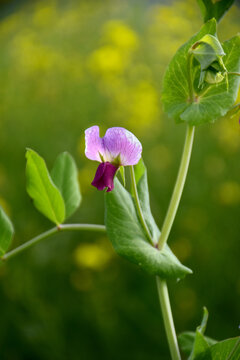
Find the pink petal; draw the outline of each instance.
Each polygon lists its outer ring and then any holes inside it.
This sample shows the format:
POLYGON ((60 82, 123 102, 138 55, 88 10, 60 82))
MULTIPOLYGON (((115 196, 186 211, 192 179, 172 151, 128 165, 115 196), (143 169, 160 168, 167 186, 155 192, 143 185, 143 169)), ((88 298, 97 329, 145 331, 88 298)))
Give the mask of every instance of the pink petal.
POLYGON ((99 153, 103 154, 104 153, 103 142, 102 138, 100 138, 99 133, 99 127, 97 126, 93 126, 85 130, 85 154, 87 158, 91 160, 95 160, 101 162, 101 159, 99 153))
POLYGON ((112 162, 116 158, 120 155, 120 165, 126 166, 129 165, 134 165, 138 163, 141 157, 142 150, 142 146, 139 140, 129 131, 123 128, 119 127, 112 127, 114 128, 109 128, 106 132, 105 136, 103 138, 103 143, 105 152, 104 153, 104 158, 108 161, 112 162))

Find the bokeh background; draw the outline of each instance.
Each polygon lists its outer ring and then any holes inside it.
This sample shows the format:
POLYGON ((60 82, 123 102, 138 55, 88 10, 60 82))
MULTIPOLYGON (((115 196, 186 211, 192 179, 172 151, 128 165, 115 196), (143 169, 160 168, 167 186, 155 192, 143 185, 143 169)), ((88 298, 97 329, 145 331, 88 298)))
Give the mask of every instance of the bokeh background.
MULTIPOLYGON (((12 248, 53 226, 35 210, 25 191, 25 148, 30 147, 43 155, 50 169, 58 153, 68 150, 76 159, 83 198, 82 205, 70 221, 78 222, 103 223, 104 214, 103 195, 90 185, 97 165, 84 157, 84 129, 98 123, 103 134, 108 127, 123 126, 135 133, 143 143, 143 156, 148 169, 152 211, 161 227, 174 183, 184 140, 185 125, 177 125, 163 113, 161 102, 161 87, 164 70, 177 48, 199 29, 202 23, 200 11, 195 0, 166 1, 121 0, 89 1, 42 0, 38 1, 0 1, 0 202, 13 221, 16 232, 12 248)), ((67 233, 51 238, 0 266, 0 358, 4 360, 27 360, 160 359, 170 359, 158 303, 155 280, 115 254, 107 238, 98 233, 67 233)), ((191 165, 181 204, 169 241, 174 251, 182 262, 193 269, 193 275, 178 283, 170 283, 170 293, 177 331, 194 330, 200 321, 203 305, 207 307, 210 313, 207 335, 219 340, 239 334, 240 304, 240 220, 240 131, 237 117, 230 119, 222 119, 213 125, 205 125, 197 129, 191 165)), ((222 41, 239 32, 240 9, 235 4, 219 25, 219 36, 222 41)))

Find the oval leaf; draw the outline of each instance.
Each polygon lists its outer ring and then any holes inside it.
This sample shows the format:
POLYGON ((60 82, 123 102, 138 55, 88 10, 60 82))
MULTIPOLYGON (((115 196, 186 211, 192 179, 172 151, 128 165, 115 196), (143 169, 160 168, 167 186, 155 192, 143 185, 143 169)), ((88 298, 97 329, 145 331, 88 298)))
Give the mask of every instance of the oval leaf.
POLYGON ((163 251, 160 251, 148 243, 145 233, 137 216, 133 200, 131 196, 125 189, 115 177, 115 189, 111 192, 106 193, 105 196, 106 207, 105 221, 109 238, 112 243, 114 248, 117 253, 132 262, 138 265, 144 270, 153 275, 158 275, 162 278, 182 278, 187 274, 191 273, 191 270, 181 264, 168 247, 165 247, 163 251))
MULTIPOLYGON (((208 85, 207 83, 203 89, 198 88, 200 76, 200 65, 197 63, 194 64, 194 86, 195 98, 192 104, 189 100, 189 91, 187 79, 187 63, 188 51, 193 44, 208 34, 215 35, 216 31, 216 22, 213 18, 203 26, 199 33, 194 36, 179 49, 171 61, 164 76, 163 85, 162 99, 165 111, 177 122, 186 122, 193 125, 197 125, 210 122, 213 122, 222 116, 224 116, 234 103, 236 99, 240 80, 238 76, 229 75, 228 86, 226 79, 220 83, 208 85)), ((223 43, 223 49, 226 54, 223 58, 223 60, 228 72, 238 72, 240 65, 240 37, 236 36, 228 41, 223 43)))
POLYGON ((28 149, 26 153, 26 157, 27 161, 26 169, 27 191, 29 195, 33 200, 35 207, 44 215, 50 220, 57 225, 61 224, 65 218, 65 208, 64 201, 60 192, 53 182, 50 176, 43 158, 38 155, 34 150, 28 149))
POLYGON ((72 215, 79 206, 81 202, 81 197, 78 179, 78 173, 76 165, 74 159, 69 153, 65 152, 59 155, 55 161, 54 166, 51 172, 51 176, 53 181, 60 191, 64 200, 65 204, 65 217, 67 218, 72 215))
POLYGON ((14 230, 13 226, 10 220, 6 214, 5 214, 4 210, 0 207, 0 256, 4 255, 7 250, 8 249, 11 242, 13 236, 14 230))

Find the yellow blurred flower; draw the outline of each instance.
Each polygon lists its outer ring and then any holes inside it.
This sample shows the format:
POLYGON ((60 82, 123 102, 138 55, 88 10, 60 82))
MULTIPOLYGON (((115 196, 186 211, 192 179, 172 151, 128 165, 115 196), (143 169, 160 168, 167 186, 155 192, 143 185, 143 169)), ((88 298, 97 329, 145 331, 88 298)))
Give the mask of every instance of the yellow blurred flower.
POLYGON ((105 45, 96 50, 90 55, 89 62, 89 66, 93 73, 101 74, 105 75, 114 74, 121 74, 127 66, 128 62, 128 56, 115 46, 111 45, 105 45))
POLYGON ((238 120, 239 116, 240 115, 237 115, 232 118, 227 117, 221 120, 217 123, 214 125, 214 129, 212 128, 213 135, 215 136, 225 152, 236 152, 240 147, 240 129, 238 120))
POLYGON ((224 205, 235 205, 240 203, 240 184, 236 183, 238 182, 230 181, 226 181, 228 182, 224 182, 218 186, 216 193, 216 197, 219 202, 224 205))
POLYGON ((76 249, 74 253, 74 256, 76 264, 80 267, 87 268, 93 270, 102 270, 108 263, 111 259, 112 258, 112 254, 111 249, 107 246, 106 245, 104 241, 100 241, 96 243, 85 244, 80 244, 76 249))
POLYGON ((103 28, 103 39, 102 39, 104 42, 112 44, 121 49, 131 51, 129 50, 134 50, 138 47, 139 41, 137 34, 128 26, 122 22, 120 21, 116 21, 113 20, 106 22, 103 28))
POLYGON ((43 27, 43 28, 50 25, 54 26, 54 25, 58 19, 57 15, 56 6, 56 2, 51 0, 46 2, 46 1, 38 3, 38 1, 36 4, 35 11, 33 14, 33 23, 39 27, 43 27))

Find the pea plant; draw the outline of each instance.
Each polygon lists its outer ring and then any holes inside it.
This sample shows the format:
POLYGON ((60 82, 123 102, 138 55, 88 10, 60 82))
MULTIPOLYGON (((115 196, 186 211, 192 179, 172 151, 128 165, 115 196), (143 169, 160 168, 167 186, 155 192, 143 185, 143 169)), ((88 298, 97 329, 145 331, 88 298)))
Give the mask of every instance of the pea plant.
POLYGON ((212 123, 224 116, 231 116, 239 111, 240 105, 236 101, 239 88, 240 54, 240 36, 237 35, 221 44, 217 36, 217 23, 232 4, 234 0, 198 0, 204 19, 204 24, 200 30, 178 49, 167 68, 164 77, 161 97, 165 112, 179 124, 186 126, 186 136, 177 177, 168 209, 160 231, 152 215, 150 207, 146 164, 142 161, 142 143, 129 131, 120 127, 109 128, 103 137, 100 137, 98 126, 92 126, 85 131, 85 154, 88 159, 99 162, 92 185, 100 191, 104 190, 105 208, 105 225, 64 223, 76 210, 81 202, 76 166, 73 158, 66 152, 60 154, 56 160, 52 170, 48 171, 45 161, 38 153, 31 149, 26 150, 26 189, 38 211, 56 225, 49 230, 24 243, 20 246, 7 252, 13 237, 14 227, 2 208, 0 208, 0 254, 2 262, 6 261, 35 244, 59 232, 68 231, 89 231, 106 232, 116 252, 148 273, 155 276, 163 319, 172 360, 181 360, 179 346, 190 360, 240 360, 240 337, 232 338, 219 342, 204 335, 208 318, 208 309, 204 308, 202 321, 195 332, 188 331, 183 333, 177 338, 169 299, 167 283, 170 279, 177 281, 192 273, 192 270, 182 264, 174 254, 167 243, 174 221, 184 187, 190 160, 194 137, 195 128, 206 123, 212 123), (130 173, 125 178, 125 171, 130 173))

